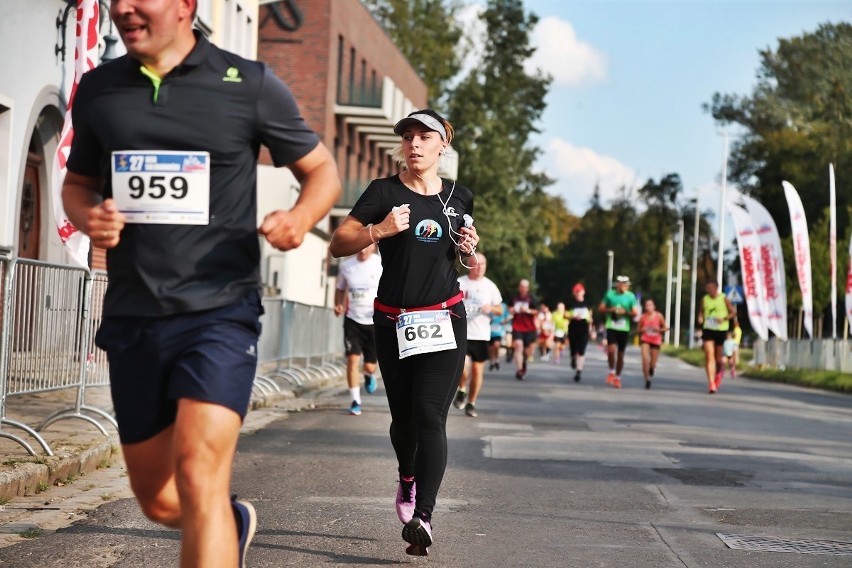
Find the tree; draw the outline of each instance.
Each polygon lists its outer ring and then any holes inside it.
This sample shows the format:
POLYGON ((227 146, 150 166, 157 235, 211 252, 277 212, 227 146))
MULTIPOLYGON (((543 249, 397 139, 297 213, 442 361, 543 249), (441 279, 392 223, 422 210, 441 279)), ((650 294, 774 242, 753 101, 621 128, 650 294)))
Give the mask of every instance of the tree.
MULTIPOLYGON (((729 172, 731 181, 760 201, 777 221, 782 236, 789 235, 790 227, 781 181, 788 180, 796 187, 802 198, 808 219, 817 221, 828 203, 828 163, 833 162, 838 173, 852 171, 852 72, 852 24, 823 24, 814 32, 790 39, 781 39, 776 50, 760 50, 761 64, 756 87, 750 96, 713 94, 712 103, 703 105, 721 125, 736 124, 744 129, 744 136, 732 145, 729 172)), ((850 193, 838 191, 838 228, 841 235, 848 223, 847 205, 851 204, 850 193)))
POLYGON ((464 46, 460 41, 463 31, 459 24, 458 13, 462 6, 458 0, 365 0, 365 5, 387 32, 395 44, 416 70, 427 86, 431 106, 435 106, 446 94, 447 83, 458 74, 465 51, 464 46))
POLYGON ((482 249, 489 257, 490 276, 506 290, 512 290, 519 278, 530 278, 533 260, 550 256, 551 252, 545 243, 553 228, 552 221, 542 213, 558 202, 549 199, 543 190, 553 182, 543 173, 534 171, 534 163, 541 150, 530 145, 530 136, 538 131, 536 126, 545 107, 544 99, 551 80, 542 74, 528 75, 523 64, 535 52, 530 43, 530 34, 538 19, 535 15, 525 13, 521 0, 489 0, 482 17, 487 27, 482 61, 461 81, 448 98, 448 114, 458 133, 454 146, 459 154, 459 180, 473 189, 476 195, 477 225, 483 244, 482 249))

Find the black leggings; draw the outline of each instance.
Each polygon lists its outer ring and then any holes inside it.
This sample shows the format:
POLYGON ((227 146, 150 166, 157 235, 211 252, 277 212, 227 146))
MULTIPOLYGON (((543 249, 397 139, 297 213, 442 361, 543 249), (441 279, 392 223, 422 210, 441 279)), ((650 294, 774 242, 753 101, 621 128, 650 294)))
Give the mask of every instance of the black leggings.
POLYGON ((447 463, 446 423, 449 409, 461 376, 466 351, 467 319, 452 315, 453 327, 457 345, 457 349, 414 355, 400 360, 395 328, 376 324, 375 331, 378 360, 391 414, 390 438, 397 457, 399 474, 406 477, 414 475, 416 482, 415 511, 431 517, 447 463))

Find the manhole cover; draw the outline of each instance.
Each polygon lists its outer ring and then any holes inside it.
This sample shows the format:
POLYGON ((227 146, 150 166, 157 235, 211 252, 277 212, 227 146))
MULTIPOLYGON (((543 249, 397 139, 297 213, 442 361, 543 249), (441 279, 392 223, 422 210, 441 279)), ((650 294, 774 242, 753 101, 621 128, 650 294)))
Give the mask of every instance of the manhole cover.
POLYGON ((762 552, 784 552, 804 554, 820 554, 846 556, 852 556, 852 542, 812 539, 801 539, 765 536, 715 533, 731 549, 762 552))

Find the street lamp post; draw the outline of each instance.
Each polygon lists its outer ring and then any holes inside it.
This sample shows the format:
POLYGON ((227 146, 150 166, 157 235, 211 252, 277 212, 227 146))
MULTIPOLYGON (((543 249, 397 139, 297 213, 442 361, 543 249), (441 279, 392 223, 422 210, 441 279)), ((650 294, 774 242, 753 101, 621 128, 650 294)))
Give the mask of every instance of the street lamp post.
POLYGON ((684 225, 683 220, 678 220, 678 239, 677 262, 677 268, 675 300, 674 333, 674 346, 678 347, 680 343, 681 298, 682 296, 683 257, 684 225))
POLYGON ((608 250, 607 253, 608 261, 607 280, 608 290, 612 289, 613 281, 614 254, 612 250, 608 250))
POLYGON ((693 252, 691 276, 691 292, 690 307, 689 328, 688 335, 689 333, 688 348, 693 350, 695 342, 696 295, 697 285, 698 239, 699 241, 699 223, 700 215, 699 200, 700 192, 696 192, 693 244, 693 252))
MULTIPOLYGON (((672 270, 673 242, 670 238, 666 243, 667 249, 667 274, 665 300, 665 318, 667 322, 671 322, 670 313, 671 302, 672 270)), ((670 332, 666 330, 664 337, 664 342, 669 344, 670 336, 670 332)))
POLYGON ((721 291, 722 285, 724 250, 726 206, 727 165, 728 153, 728 135, 726 131, 721 132, 724 140, 723 149, 723 154, 720 201, 719 218, 719 238, 717 268, 717 285, 721 291))

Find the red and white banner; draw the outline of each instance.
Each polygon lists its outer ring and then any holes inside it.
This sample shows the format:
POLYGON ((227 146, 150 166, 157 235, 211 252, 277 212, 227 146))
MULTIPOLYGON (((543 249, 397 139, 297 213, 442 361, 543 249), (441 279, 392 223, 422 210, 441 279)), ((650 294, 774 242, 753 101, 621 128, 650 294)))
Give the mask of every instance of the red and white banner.
POLYGON ((766 208, 753 198, 744 195, 740 197, 750 215, 760 243, 760 259, 761 273, 767 308, 767 326, 780 339, 786 341, 788 337, 787 328, 787 312, 786 281, 783 254, 780 238, 775 222, 766 208))
POLYGON ((830 284, 832 324, 832 339, 837 339, 837 239, 836 216, 836 202, 835 181, 833 164, 829 163, 830 196, 829 205, 829 213, 830 219, 829 228, 830 284))
POLYGON ((729 199, 727 203, 727 208, 732 217, 737 239, 743 282, 744 297, 751 326, 761 339, 768 340, 767 308, 761 272, 760 254, 761 244, 757 233, 753 225, 751 217, 748 212, 729 199))
POLYGON ((846 313, 850 328, 852 328, 852 239, 850 239, 849 254, 849 267, 847 273, 845 292, 846 292, 845 299, 846 313))
POLYGON ((83 74, 96 66, 98 59, 98 47, 99 5, 97 0, 77 0, 76 19, 76 34, 74 77, 66 110, 65 119, 53 165, 52 185, 54 217, 60 239, 65 244, 72 259, 81 266, 88 267, 88 255, 90 243, 88 237, 77 230, 68 219, 62 204, 61 193, 62 186, 67 169, 66 164, 70 151, 73 135, 71 111, 78 84, 83 74))
POLYGON ((804 209, 799 195, 795 188, 787 180, 782 182, 790 214, 795 260, 799 285, 802 297, 803 324, 809 336, 813 339, 813 301, 811 263, 811 256, 808 227, 804 209))

